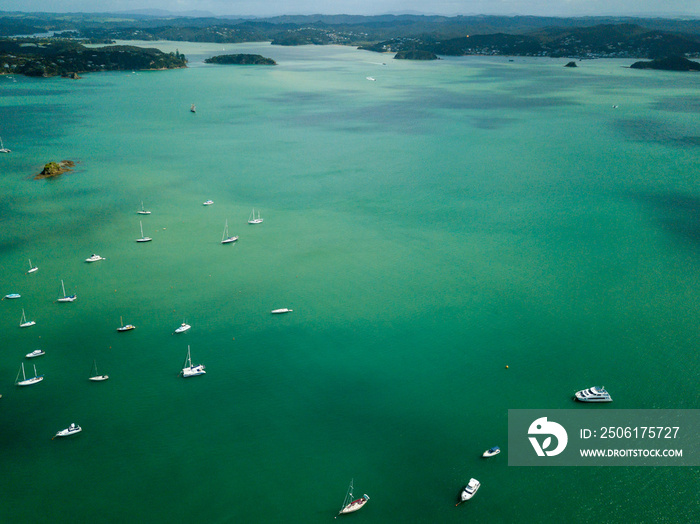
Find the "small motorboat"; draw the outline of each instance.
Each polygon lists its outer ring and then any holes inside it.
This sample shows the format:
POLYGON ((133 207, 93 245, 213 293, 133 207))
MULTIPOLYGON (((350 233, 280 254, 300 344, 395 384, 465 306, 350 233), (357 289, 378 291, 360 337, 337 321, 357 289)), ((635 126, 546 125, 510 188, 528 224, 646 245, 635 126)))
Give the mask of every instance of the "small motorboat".
POLYGON ((574 398, 579 401, 584 402, 612 402, 612 399, 609 393, 605 389, 604 387, 592 387, 587 389, 576 392, 574 398))
POLYGON ((173 332, 176 333, 182 333, 187 331, 192 327, 184 322, 173 332))
POLYGON ((69 427, 58 432, 56 434, 54 437, 64 437, 72 435, 78 433, 82 431, 82 428, 78 425, 71 423, 69 427))
POLYGON ((28 358, 34 358, 40 356, 45 355, 45 351, 41 349, 37 349, 25 355, 27 359, 28 358))
POLYGON ((485 451, 482 455, 482 457, 486 457, 486 458, 494 456, 500 453, 501 449, 497 446, 495 446, 485 451))
POLYGON ((293 311, 292 309, 284 308, 279 308, 281 309, 276 309, 271 311, 271 314, 281 314, 288 313, 293 311))
POLYGON ((91 256, 85 259, 86 260, 84 261, 89 263, 98 261, 105 260, 105 258, 97 254, 92 254, 91 256))
POLYGON ((458 505, 466 501, 471 499, 479 488, 480 486, 480 482, 472 477, 467 486, 464 487, 460 495, 460 501, 455 505, 458 505))
POLYGON ((17 299, 21 297, 21 295, 16 293, 10 293, 12 294, 5 295, 4 299, 17 299))
POLYGON ((213 204, 214 203, 213 200, 208 200, 204 202, 203 201, 203 205, 208 206, 213 204))

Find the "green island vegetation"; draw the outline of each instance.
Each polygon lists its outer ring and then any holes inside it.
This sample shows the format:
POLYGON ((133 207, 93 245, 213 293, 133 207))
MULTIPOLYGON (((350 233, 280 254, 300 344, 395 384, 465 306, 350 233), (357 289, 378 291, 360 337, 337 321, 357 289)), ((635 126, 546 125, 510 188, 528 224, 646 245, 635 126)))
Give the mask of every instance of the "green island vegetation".
POLYGON ((666 58, 655 59, 649 62, 643 61, 634 62, 630 67, 637 69, 651 69, 673 71, 700 71, 700 63, 692 61, 682 57, 664 57, 666 58))
POLYGON ((74 13, 68 14, 0 12, 0 37, 4 37, 3 46, 24 42, 23 53, 0 50, 0 71, 45 75, 123 69, 160 69, 186 66, 185 56, 124 46, 87 49, 82 44, 111 44, 118 40, 154 41, 159 40, 224 43, 267 42, 277 45, 346 45, 381 53, 392 53, 395 58, 423 60, 427 57, 476 55, 499 56, 565 57, 577 59, 613 58, 658 59, 666 57, 700 58, 700 20, 628 17, 590 17, 568 18, 528 16, 449 16, 397 15, 364 16, 340 15, 282 16, 256 19, 221 17, 150 16, 143 14, 74 13), (53 43, 64 51, 62 55, 46 56, 53 43), (41 40, 25 38, 33 34, 54 34, 41 40))
POLYGON ((41 172, 34 176, 34 179, 38 179, 53 178, 58 176, 64 173, 71 171, 75 164, 73 161, 68 160, 64 160, 59 162, 52 161, 45 164, 44 168, 41 172))
POLYGON ((5 38, 0 40, 0 69, 4 73, 22 74, 27 76, 48 77, 60 75, 78 79, 77 73, 89 72, 133 70, 156 70, 186 67, 186 57, 179 53, 164 53, 157 49, 148 49, 127 45, 99 47, 87 47, 75 41, 60 39, 5 38))
POLYGON ((394 57, 395 59, 418 60, 438 60, 439 58, 436 54, 431 51, 413 49, 415 50, 405 50, 397 52, 394 57))
POLYGON ((258 54, 227 54, 225 55, 220 55, 211 57, 204 60, 205 63, 220 64, 249 65, 277 65, 273 59, 264 57, 258 54))

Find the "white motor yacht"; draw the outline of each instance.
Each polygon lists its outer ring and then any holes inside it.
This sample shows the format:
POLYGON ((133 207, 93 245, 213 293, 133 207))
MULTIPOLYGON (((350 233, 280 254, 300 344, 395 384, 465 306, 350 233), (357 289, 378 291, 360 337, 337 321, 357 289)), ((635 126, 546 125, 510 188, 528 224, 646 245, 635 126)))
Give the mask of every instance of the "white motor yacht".
POLYGON ((605 389, 604 387, 592 387, 587 389, 579 391, 575 393, 575 399, 582 402, 612 402, 612 399, 610 395, 605 389))
POLYGON ((54 437, 63 437, 75 434, 82 431, 82 428, 74 423, 71 423, 69 427, 58 432, 56 434, 54 437))
POLYGON ((468 500, 472 498, 480 486, 480 482, 472 477, 467 486, 464 487, 462 491, 460 496, 461 500, 457 505, 468 500))

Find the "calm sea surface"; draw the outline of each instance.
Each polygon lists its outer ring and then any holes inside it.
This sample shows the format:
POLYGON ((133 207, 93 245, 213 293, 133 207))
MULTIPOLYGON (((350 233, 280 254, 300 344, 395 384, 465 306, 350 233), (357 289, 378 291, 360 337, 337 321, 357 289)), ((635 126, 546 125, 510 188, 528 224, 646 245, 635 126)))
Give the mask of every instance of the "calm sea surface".
POLYGON ((698 468, 508 468, 507 451, 487 462, 479 457, 487 447, 506 444, 508 408, 573 408, 572 392, 593 385, 606 385, 618 408, 700 408, 698 364, 700 301, 700 93, 697 75, 631 70, 625 60, 588 60, 569 70, 564 60, 469 57, 414 63, 345 47, 284 47, 161 42, 147 45, 187 54, 190 68, 170 71, 87 74, 80 80, 0 77, 0 136, 13 153, 0 156, 0 294, 22 293, 22 299, 0 301, 0 522, 95 522, 330 523, 340 507, 349 482, 372 499, 361 512, 344 518, 359 523, 698 522, 698 468), (223 51, 259 53, 277 60, 277 67, 213 66, 202 61, 223 51), (47 161, 75 160, 75 171, 54 180, 31 180, 47 161), (207 365, 207 375, 186 380, 177 376, 190 345, 194 362, 207 365), (29 389, 13 386, 21 361, 46 379, 29 389), (481 480, 482 488, 470 503, 454 508, 458 492, 471 476, 481 480), (50 438, 73 421, 83 426, 83 433, 64 440, 50 438), (219 244, 225 221, 240 240, 234 245, 219 244), (93 359, 109 382, 88 382, 93 359), (78 300, 60 305, 61 279, 78 300), (246 224, 252 207, 261 212, 262 225, 246 224), (18 329, 23 307, 36 326, 18 329), (172 335, 184 318, 193 327, 187 334, 172 335), (31 361, 23 356, 39 346, 47 355, 31 361), (141 221, 151 244, 137 244, 141 221), (138 329, 117 334, 120 318, 138 329), (94 252, 107 259, 92 265, 83 261, 94 252), (289 315, 270 315, 281 306, 294 309, 289 315), (136 215, 142 202, 152 215, 136 215), (28 275, 29 258, 40 270, 28 275))

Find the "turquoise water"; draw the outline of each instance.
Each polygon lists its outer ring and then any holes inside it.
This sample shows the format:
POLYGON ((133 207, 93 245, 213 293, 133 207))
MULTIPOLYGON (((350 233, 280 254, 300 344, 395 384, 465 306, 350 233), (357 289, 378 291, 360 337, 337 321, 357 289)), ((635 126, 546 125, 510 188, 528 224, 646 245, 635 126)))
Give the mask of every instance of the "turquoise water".
POLYGON ((350 480, 372 499, 361 512, 344 518, 359 522, 691 522, 700 520, 697 468, 508 468, 506 452, 486 462, 479 457, 486 448, 506 444, 508 408, 572 408, 571 393, 591 385, 605 385, 615 398, 614 408, 700 408, 698 382, 700 238, 700 90, 694 75, 630 70, 624 60, 589 60, 567 70, 563 60, 480 57, 452 58, 429 63, 401 61, 344 47, 223 46, 228 51, 261 53, 279 62, 272 68, 207 66, 202 59, 222 51, 221 45, 162 42, 157 47, 186 53, 191 67, 176 71, 88 74, 80 81, 0 77, 0 135, 12 154, 0 156, 0 294, 22 293, 21 300, 0 302, 1 521, 34 522, 331 522, 350 480), (39 347, 47 354, 33 361, 46 380, 30 389, 13 386, 23 355, 39 347), (76 160, 76 170, 50 182, 30 180, 48 160, 76 160), (206 377, 177 378, 189 344, 194 362, 207 364, 206 377), (473 476, 483 485, 471 503, 454 508, 458 491, 473 476), (53 442, 50 437, 73 421, 84 427, 81 435, 53 442), (94 358, 109 382, 87 381, 94 358), (57 304, 62 278, 77 302, 57 304), (225 220, 239 243, 219 245, 225 220), (254 206, 265 220, 259 227, 245 223, 254 206), (23 307, 37 326, 17 328, 23 307), (153 242, 138 245, 139 219, 153 242), (171 334, 185 318, 193 327, 186 335, 171 334), (92 265, 82 261, 94 252, 108 259, 92 265), (120 318, 138 329, 117 334, 120 318), (277 307, 293 308, 291 315, 269 315, 277 307), (142 199, 151 216, 136 215, 142 199), (40 271, 26 275, 29 257, 40 271))

